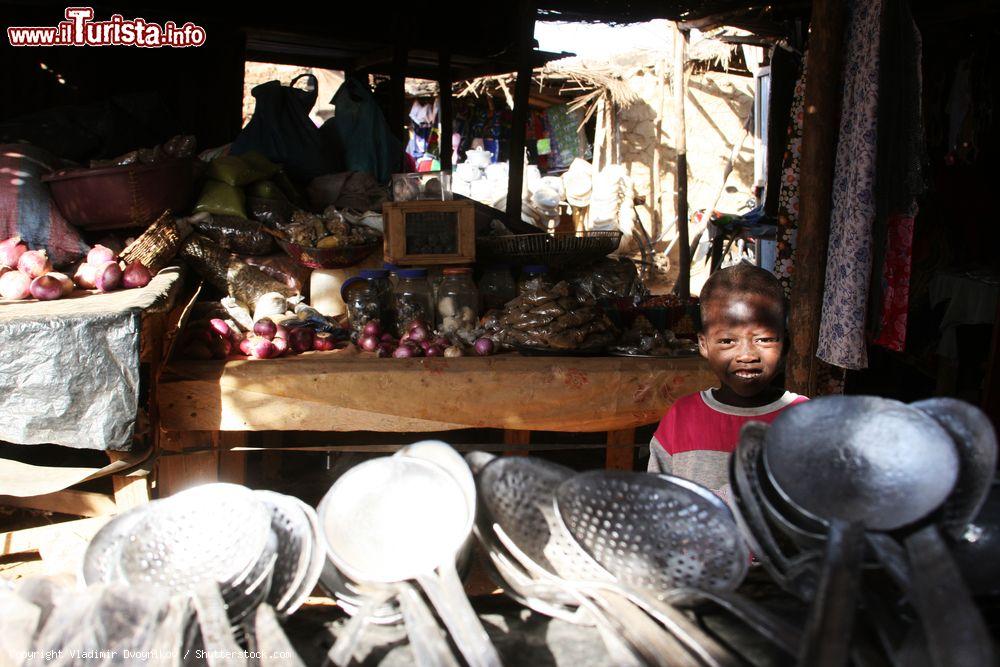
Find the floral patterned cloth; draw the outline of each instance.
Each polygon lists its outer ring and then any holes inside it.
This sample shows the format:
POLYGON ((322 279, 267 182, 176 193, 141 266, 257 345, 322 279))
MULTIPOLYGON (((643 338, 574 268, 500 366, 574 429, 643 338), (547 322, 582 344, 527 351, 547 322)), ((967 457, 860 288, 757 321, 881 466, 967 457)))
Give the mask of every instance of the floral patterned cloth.
POLYGON ((844 82, 838 143, 836 156, 828 257, 817 356, 827 363, 849 369, 861 369, 867 367, 866 320, 872 263, 872 227, 876 211, 874 192, 877 142, 877 113, 879 90, 879 61, 882 0, 855 0, 851 2, 844 62, 844 82))
POLYGON ((803 109, 806 71, 804 65, 795 85, 791 110, 791 121, 788 127, 788 138, 783 159, 783 166, 779 191, 777 245, 774 272, 783 287, 786 299, 791 298, 791 286, 799 211, 799 183, 803 120, 803 109))

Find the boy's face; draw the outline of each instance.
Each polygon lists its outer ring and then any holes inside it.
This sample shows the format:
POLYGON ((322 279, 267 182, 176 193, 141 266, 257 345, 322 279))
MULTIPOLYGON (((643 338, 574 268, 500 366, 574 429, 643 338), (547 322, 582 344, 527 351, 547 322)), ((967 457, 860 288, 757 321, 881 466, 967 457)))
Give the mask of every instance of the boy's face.
POLYGON ((703 332, 698 335, 700 352, 723 385, 741 397, 752 397, 767 389, 778 370, 783 347, 783 327, 781 308, 766 298, 749 294, 740 294, 728 299, 712 300, 704 311, 703 332))

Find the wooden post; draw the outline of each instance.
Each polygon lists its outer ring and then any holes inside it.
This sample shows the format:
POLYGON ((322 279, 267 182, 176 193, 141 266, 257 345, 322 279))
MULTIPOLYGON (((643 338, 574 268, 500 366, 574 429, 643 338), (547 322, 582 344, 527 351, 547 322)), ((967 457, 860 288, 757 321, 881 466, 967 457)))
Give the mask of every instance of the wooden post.
POLYGON ((666 96, 667 63, 665 58, 658 61, 656 66, 657 88, 657 106, 655 112, 654 134, 652 146, 653 150, 651 175, 650 202, 650 211, 651 223, 650 236, 654 242, 658 241, 664 230, 663 219, 662 194, 662 168, 660 160, 660 151, 663 141, 663 121, 666 96))
POLYGON ((674 25, 674 53, 673 82, 676 125, 675 145, 676 149, 676 182, 677 186, 675 211, 677 216, 679 263, 679 272, 677 281, 674 292, 684 298, 690 295, 691 254, 689 246, 688 215, 688 181, 687 174, 685 104, 687 89, 687 81, 685 76, 686 52, 688 33, 674 25))
POLYGON ((605 151, 607 130, 605 122, 605 98, 602 94, 598 99, 596 103, 594 140, 592 164, 593 166, 593 172, 595 176, 601 169, 601 165, 605 151))
POLYGON ((813 0, 808 65, 804 97, 803 134, 799 189, 800 212, 794 261, 795 269, 792 283, 789 325, 790 351, 787 364, 786 387, 797 394, 814 395, 816 388, 816 354, 825 276, 838 126, 837 122, 841 96, 842 48, 845 17, 844 4, 841 0, 813 0))
POLYGON ((440 165, 442 171, 449 172, 453 169, 452 160, 453 147, 452 142, 453 126, 452 79, 450 61, 450 52, 447 46, 441 46, 439 52, 439 73, 438 77, 440 108, 441 146, 440 165))
POLYGON ((634 464, 636 432, 634 428, 607 432, 607 443, 605 468, 611 470, 622 470, 633 471, 634 464))
POLYGON ((508 190, 506 204, 507 220, 514 222, 521 219, 526 125, 528 118, 528 104, 532 75, 531 59, 535 19, 535 4, 533 0, 518 0, 518 31, 517 54, 518 66, 515 89, 510 145, 508 190))
POLYGON ((528 455, 530 452, 530 445, 531 431, 521 430, 504 429, 503 434, 503 442, 506 446, 503 452, 504 456, 517 455, 528 455))

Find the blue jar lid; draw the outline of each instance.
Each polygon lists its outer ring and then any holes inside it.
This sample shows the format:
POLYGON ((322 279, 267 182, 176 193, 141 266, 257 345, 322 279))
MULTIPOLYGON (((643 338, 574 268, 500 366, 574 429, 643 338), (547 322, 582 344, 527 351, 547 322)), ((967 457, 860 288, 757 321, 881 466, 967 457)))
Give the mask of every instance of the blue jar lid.
POLYGON ((387 271, 391 272, 395 272, 399 270, 399 267, 396 265, 388 262, 384 262, 382 268, 387 271))
POLYGON ((428 273, 427 269, 419 268, 413 268, 409 269, 400 269, 397 273, 398 277, 408 279, 417 279, 426 278, 428 273))
POLYGON ((548 267, 544 265, 527 265, 522 268, 522 274, 536 275, 548 273, 548 267))
POLYGON ((389 271, 385 269, 365 269, 360 272, 359 277, 366 279, 384 279, 388 277, 389 271))

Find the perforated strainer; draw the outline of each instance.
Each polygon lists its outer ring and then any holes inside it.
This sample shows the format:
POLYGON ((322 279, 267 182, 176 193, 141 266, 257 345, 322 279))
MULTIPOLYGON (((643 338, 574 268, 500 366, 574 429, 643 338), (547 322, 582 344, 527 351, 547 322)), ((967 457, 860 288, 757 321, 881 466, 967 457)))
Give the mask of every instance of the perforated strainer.
POLYGON ((271 515, 271 529, 277 537, 277 557, 267 601, 278 614, 286 614, 287 610, 305 579, 311 563, 314 537, 312 527, 308 517, 302 510, 300 502, 293 497, 271 491, 258 490, 253 493, 267 508, 271 515))

